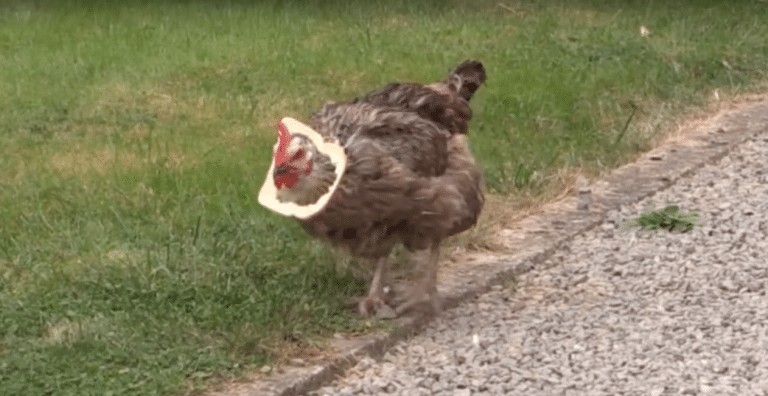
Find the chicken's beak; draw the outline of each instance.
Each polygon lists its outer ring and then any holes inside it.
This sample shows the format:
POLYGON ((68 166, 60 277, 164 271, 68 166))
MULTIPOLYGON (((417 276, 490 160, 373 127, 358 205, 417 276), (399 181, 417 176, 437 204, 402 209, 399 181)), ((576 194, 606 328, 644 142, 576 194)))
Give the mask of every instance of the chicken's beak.
POLYGON ((288 166, 282 165, 280 165, 274 168, 273 175, 275 176, 279 176, 287 173, 290 172, 290 168, 288 166))

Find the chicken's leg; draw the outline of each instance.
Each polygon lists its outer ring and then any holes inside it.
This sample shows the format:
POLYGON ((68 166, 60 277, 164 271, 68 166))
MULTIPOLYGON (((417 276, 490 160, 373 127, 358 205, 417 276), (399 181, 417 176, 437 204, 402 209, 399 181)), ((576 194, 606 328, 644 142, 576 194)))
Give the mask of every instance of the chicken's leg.
POLYGON ((425 263, 421 263, 423 274, 418 282, 409 293, 408 298, 402 303, 395 308, 395 313, 399 316, 416 305, 428 301, 432 308, 434 314, 438 314, 441 310, 441 304, 437 290, 437 279, 439 259, 439 241, 431 246, 425 263))
POLYGON ((360 314, 364 316, 370 316, 376 313, 377 310, 386 304, 385 300, 384 285, 389 265, 389 259, 385 257, 377 260, 376 267, 369 289, 368 295, 359 302, 358 307, 360 314))

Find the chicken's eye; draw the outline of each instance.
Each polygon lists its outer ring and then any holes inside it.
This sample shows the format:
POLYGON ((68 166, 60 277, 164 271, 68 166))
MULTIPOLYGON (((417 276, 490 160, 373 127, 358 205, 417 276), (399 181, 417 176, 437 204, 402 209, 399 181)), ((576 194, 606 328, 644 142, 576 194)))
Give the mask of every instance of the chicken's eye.
POLYGON ((291 158, 291 162, 292 161, 298 160, 303 158, 305 154, 305 152, 303 149, 299 149, 291 158))

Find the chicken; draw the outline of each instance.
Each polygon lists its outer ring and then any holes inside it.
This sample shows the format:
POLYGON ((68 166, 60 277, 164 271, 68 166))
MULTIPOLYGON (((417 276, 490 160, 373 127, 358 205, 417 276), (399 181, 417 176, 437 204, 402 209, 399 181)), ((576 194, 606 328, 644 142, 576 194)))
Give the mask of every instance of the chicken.
POLYGON ((441 308, 437 287, 438 260, 441 242, 448 237, 464 232, 475 225, 484 205, 483 178, 468 144, 468 125, 473 115, 468 102, 487 78, 482 62, 468 60, 455 67, 442 81, 430 84, 394 83, 347 102, 328 102, 309 119, 309 127, 326 141, 331 141, 342 147, 346 158, 343 169, 306 134, 290 132, 287 123, 278 124, 278 142, 275 146, 271 176, 277 201, 301 206, 312 205, 322 199, 328 200, 317 214, 297 219, 310 235, 376 265, 367 295, 358 302, 361 315, 371 315, 388 303, 383 289, 392 249, 400 243, 413 254, 424 272, 405 300, 393 310, 399 316, 421 302, 429 302, 436 314, 441 308))

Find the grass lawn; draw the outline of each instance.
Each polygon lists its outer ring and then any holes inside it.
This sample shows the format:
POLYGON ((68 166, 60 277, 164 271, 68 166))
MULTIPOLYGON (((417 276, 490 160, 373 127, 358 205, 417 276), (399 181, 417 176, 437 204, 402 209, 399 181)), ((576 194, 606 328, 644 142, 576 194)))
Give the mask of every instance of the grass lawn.
POLYGON ((393 80, 435 80, 460 61, 473 56, 485 62, 490 80, 474 100, 473 146, 486 171, 489 187, 501 196, 541 198, 562 186, 564 175, 580 172, 593 175, 623 163, 651 146, 677 111, 703 104, 717 87, 723 94, 749 90, 766 80, 768 61, 768 3, 759 0, 723 1, 514 0, 436 1, 196 1, 37 1, 7 0, 0 2, 0 391, 3 395, 138 395, 183 394, 316 346, 314 342, 332 333, 359 331, 366 326, 342 308, 345 298, 362 292, 366 284, 335 268, 332 253, 308 239, 294 223, 261 209, 256 200, 276 137, 274 125, 284 114, 304 119, 325 100, 346 99, 393 80), (647 38, 639 34, 641 24, 652 32, 647 38))

